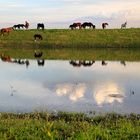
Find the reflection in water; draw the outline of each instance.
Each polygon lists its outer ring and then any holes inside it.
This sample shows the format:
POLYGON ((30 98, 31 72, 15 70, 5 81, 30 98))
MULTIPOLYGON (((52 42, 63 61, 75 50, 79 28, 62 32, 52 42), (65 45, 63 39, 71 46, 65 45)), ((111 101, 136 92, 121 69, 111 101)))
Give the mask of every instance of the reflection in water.
POLYGON ((0 55, 2 61, 7 62, 12 62, 12 61, 10 56, 3 53, 0 55))
POLYGON ((98 85, 97 85, 94 91, 94 97, 98 105, 101 105, 105 103, 112 103, 116 101, 120 103, 124 102, 123 101, 124 96, 124 92, 123 89, 120 88, 120 87, 113 83, 106 83, 108 84, 98 85))
POLYGON ((93 63, 95 63, 95 61, 91 60, 92 61, 86 60, 82 62, 83 66, 92 66, 93 63))
POLYGON ((79 61, 73 60, 72 59, 69 63, 72 65, 74 66, 72 67, 80 67, 82 65, 82 61, 78 60, 79 61))
POLYGON ((104 66, 107 65, 107 61, 106 63, 103 59, 102 62, 103 67, 104 66))
POLYGON ((45 62, 45 60, 43 59, 39 59, 37 60, 38 66, 44 66, 45 62))
POLYGON ((27 69, 29 65, 30 64, 28 59, 23 60, 21 59, 14 59, 9 56, 10 55, 1 54, 1 59, 3 62, 7 62, 11 63, 15 64, 14 63, 22 65, 25 64, 26 66, 27 69))
POLYGON ((0 65, 1 69, 0 74, 0 91, 0 111, 14 111, 25 112, 37 110, 44 110, 69 111, 88 112, 94 111, 98 112, 113 111, 124 113, 128 113, 132 112, 136 113, 140 113, 139 107, 140 105, 140 85, 139 87, 140 77, 139 73, 140 69, 140 62, 127 62, 127 65, 123 68, 119 61, 116 62, 108 61, 105 67, 102 66, 102 61, 96 61, 96 63, 89 61, 80 61, 75 61, 82 65, 78 70, 69 65, 69 61, 53 61, 44 60, 45 62, 43 67, 38 67, 37 60, 29 60, 31 66, 27 69, 22 65, 17 65, 19 61, 15 62, 10 62, 0 61, 0 65), (87 65, 92 65, 88 67, 83 66, 84 62, 87 65), (94 65, 91 64, 94 63, 94 65))
POLYGON ((35 58, 39 58, 42 57, 43 53, 42 51, 36 51, 35 49, 34 56, 35 58))
POLYGON ((84 95, 86 90, 86 85, 84 84, 75 84, 77 85, 71 84, 64 84, 60 85, 57 85, 56 88, 56 92, 58 96, 68 95, 70 100, 75 101, 76 101, 81 98, 85 96, 84 95))
POLYGON ((121 63, 121 64, 125 66, 126 66, 126 62, 123 60, 119 62, 121 63))
POLYGON ((81 67, 82 65, 86 67, 88 66, 92 66, 93 62, 94 63, 96 62, 93 60, 72 60, 69 62, 72 66, 73 64, 73 67, 81 67))
POLYGON ((29 60, 27 59, 24 60, 20 59, 13 59, 12 62, 18 64, 22 65, 25 64, 26 66, 27 69, 30 64, 29 60))
POLYGON ((62 85, 57 85, 56 88, 56 92, 58 96, 61 96, 69 94, 72 90, 73 89, 73 85, 71 84, 64 84, 62 85))

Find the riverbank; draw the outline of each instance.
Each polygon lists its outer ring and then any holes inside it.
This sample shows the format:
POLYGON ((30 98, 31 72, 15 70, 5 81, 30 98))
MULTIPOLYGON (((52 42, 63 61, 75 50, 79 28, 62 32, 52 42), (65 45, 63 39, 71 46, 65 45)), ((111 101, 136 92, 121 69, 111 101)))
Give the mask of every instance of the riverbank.
POLYGON ((34 58, 34 50, 39 50, 43 51, 43 58, 48 59, 77 59, 88 60, 86 59, 95 60, 129 60, 131 61, 140 60, 140 54, 139 56, 140 46, 140 38, 139 40, 140 33, 140 29, 129 29, 123 30, 117 29, 99 30, 77 30, 51 29, 47 30, 47 28, 45 31, 31 30, 20 30, 12 31, 9 35, 1 36, 0 39, 0 53, 4 53, 14 58, 34 58), (37 41, 35 42, 33 37, 36 33, 42 35, 43 39, 42 41, 37 41))
POLYGON ((86 115, 82 114, 70 113, 66 113, 60 112, 57 114, 52 113, 52 114, 47 113, 43 112, 45 113, 34 113, 18 114, 4 113, 0 113, 0 138, 4 140, 11 139, 28 139, 32 140, 37 139, 46 139, 50 140, 55 139, 63 139, 67 140, 68 139, 75 140, 73 139, 82 140, 89 139, 87 140, 100 139, 108 140, 117 139, 115 140, 124 139, 132 139, 139 140, 140 138, 140 115, 133 114, 125 115, 113 114, 108 114, 100 116, 88 117, 86 115))

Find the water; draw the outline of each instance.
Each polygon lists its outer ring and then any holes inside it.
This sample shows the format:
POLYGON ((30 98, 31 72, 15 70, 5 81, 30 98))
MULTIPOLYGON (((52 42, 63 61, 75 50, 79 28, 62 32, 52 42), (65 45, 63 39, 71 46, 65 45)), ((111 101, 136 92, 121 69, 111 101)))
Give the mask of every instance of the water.
POLYGON ((108 112, 125 113, 140 113, 140 62, 125 62, 120 63, 120 61, 107 61, 102 63, 101 61, 82 63, 78 61, 75 64, 75 61, 46 60, 43 67, 43 65, 39 67, 36 60, 29 60, 30 64, 27 68, 25 65, 14 63, 0 61, 0 112, 21 112, 44 111, 59 111, 93 113, 94 111, 100 113, 108 112))

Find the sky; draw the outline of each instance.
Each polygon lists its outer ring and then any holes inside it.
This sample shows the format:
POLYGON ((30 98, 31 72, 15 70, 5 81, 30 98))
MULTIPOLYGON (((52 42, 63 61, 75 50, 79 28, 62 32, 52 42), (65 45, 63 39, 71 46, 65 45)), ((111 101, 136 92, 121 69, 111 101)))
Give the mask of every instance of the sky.
POLYGON ((12 26, 15 24, 23 23, 27 20, 30 24, 30 28, 36 28, 36 24, 39 23, 44 23, 46 28, 68 28, 71 23, 75 22, 91 22, 96 25, 97 28, 101 28, 101 23, 104 22, 108 22, 109 24, 108 28, 120 28, 121 24, 127 21, 128 24, 127 27, 140 27, 140 0, 0 0, 0 28, 8 26, 12 26))

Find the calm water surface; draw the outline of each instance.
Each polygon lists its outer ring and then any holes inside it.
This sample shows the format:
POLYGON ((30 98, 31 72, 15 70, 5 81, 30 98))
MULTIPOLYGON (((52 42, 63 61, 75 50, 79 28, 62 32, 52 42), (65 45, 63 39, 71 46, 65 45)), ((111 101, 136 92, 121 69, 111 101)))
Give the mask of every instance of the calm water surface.
POLYGON ((140 113, 140 62, 126 62, 122 64, 118 61, 105 61, 108 63, 103 65, 101 61, 97 61, 92 64, 88 62, 86 66, 78 62, 74 63, 69 61, 50 60, 46 60, 44 66, 38 66, 37 61, 33 60, 29 60, 31 64, 27 67, 24 65, 13 63, 4 62, 0 60, 0 112, 19 112, 42 111, 72 111, 88 113, 94 112, 110 112, 114 111, 118 113, 140 113))

